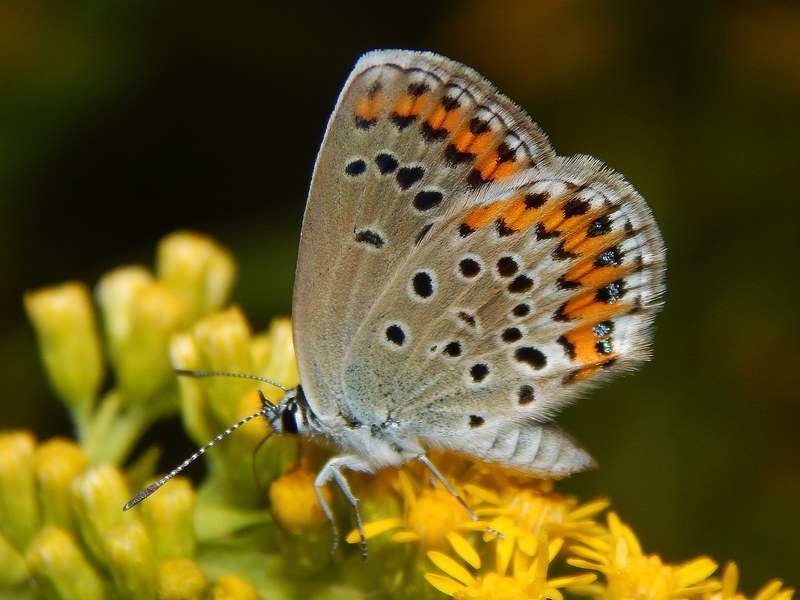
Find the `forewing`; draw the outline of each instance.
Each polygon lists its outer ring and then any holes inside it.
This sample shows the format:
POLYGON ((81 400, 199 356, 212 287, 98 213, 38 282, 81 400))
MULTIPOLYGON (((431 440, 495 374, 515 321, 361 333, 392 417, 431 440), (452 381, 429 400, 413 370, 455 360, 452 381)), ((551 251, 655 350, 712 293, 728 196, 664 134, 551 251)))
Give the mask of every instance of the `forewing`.
MULTIPOLYGON (((407 51, 375 51, 360 58, 344 87, 330 120, 317 160, 303 223, 293 301, 296 355, 304 391, 318 416, 341 414, 347 419, 365 419, 371 407, 403 391, 384 387, 388 380, 377 375, 372 397, 354 396, 343 372, 355 366, 344 363, 355 337, 369 327, 366 321, 380 298, 386 298, 387 284, 402 265, 406 264, 417 245, 445 215, 449 207, 460 204, 478 188, 553 158, 545 136, 507 98, 496 96, 493 88, 471 69, 437 55, 407 51)), ((366 386, 373 366, 369 361, 362 365, 366 386)))

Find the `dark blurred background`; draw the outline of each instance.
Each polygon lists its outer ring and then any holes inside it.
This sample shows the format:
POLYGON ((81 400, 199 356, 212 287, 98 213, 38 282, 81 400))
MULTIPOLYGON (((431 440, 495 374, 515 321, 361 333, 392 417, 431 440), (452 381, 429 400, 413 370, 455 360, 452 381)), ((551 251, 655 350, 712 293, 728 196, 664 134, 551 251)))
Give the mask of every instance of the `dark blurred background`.
POLYGON ((651 204, 668 246, 667 306, 658 319, 654 361, 639 372, 603 388, 564 414, 562 421, 598 458, 601 469, 561 484, 586 498, 605 495, 641 538, 644 548, 675 562, 706 553, 719 561, 738 560, 747 592, 775 576, 800 586, 800 489, 800 189, 797 182, 800 136, 800 4, 791 0, 756 2, 519 1, 278 3, 98 2, 75 2, 3 2, 0 6, 0 282, 0 427, 30 426, 43 437, 71 431, 65 413, 47 388, 21 304, 22 291, 74 278, 93 284, 109 268, 132 262, 151 264, 157 239, 178 227, 210 233, 233 251, 242 266, 235 296, 257 329, 264 329, 271 315, 289 313, 296 244, 312 165, 330 109, 352 64, 366 49, 394 47, 434 50, 473 66, 528 111, 550 136, 559 154, 591 153, 626 175, 651 204))

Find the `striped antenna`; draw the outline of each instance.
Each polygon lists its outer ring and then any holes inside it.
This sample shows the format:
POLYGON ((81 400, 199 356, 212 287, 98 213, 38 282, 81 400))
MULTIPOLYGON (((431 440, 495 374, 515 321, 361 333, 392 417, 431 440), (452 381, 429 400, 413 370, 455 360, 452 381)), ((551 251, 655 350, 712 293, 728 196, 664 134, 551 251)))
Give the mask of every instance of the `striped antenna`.
POLYGON ((269 384, 280 389, 285 392, 289 391, 284 386, 272 380, 260 376, 238 373, 218 371, 203 371, 179 369, 175 369, 174 372, 178 375, 200 378, 203 377, 211 377, 216 376, 241 378, 254 380, 269 384))
MULTIPOLYGON (((252 414, 232 425, 216 436, 190 456, 166 475, 151 485, 139 492, 128 501, 123 508, 123 511, 127 511, 151 495, 170 480, 176 476, 213 446, 242 426, 259 416, 263 416, 269 420, 269 416, 275 410, 275 405, 266 398, 259 389, 258 393, 262 403, 262 410, 252 414)), ((234 373, 181 370, 175 370, 177 374, 195 377, 224 376, 252 379, 273 385, 284 391, 288 391, 284 387, 277 383, 261 377, 234 373)))

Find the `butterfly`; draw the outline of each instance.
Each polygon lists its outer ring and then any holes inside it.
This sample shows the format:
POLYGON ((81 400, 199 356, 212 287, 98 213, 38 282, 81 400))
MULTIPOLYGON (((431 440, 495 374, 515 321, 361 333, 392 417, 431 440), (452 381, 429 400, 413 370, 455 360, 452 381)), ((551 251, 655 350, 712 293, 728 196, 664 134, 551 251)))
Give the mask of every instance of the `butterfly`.
MULTIPOLYGON (((452 495, 459 496, 426 456, 429 449, 444 449, 541 477, 563 477, 595 466, 591 456, 553 422, 554 415, 591 386, 650 357, 651 326, 664 290, 665 252, 661 234, 645 201, 624 178, 590 156, 557 157, 543 131, 516 105, 471 68, 431 52, 380 50, 363 55, 347 79, 328 123, 315 166, 302 228, 293 297, 294 341, 300 384, 274 405, 262 396, 263 410, 240 423, 264 415, 277 433, 297 434, 323 440, 338 450, 316 477, 317 497, 337 536, 332 513, 320 491, 328 482, 336 482, 353 508, 364 541, 356 500, 344 476, 346 470, 369 472, 421 460, 452 495)), ((127 509, 153 491, 194 458, 131 500, 127 509)))

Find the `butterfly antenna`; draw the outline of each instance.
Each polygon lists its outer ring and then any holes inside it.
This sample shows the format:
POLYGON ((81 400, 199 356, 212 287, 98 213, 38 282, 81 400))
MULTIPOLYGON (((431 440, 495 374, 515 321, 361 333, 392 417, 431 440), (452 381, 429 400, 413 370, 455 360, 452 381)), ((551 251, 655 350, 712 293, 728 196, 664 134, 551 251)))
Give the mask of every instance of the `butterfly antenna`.
POLYGON ((162 486, 180 473, 189 465, 197 459, 213 446, 232 433, 241 426, 260 416, 269 418, 268 413, 276 406, 259 392, 262 402, 262 409, 256 413, 254 413, 234 424, 215 437, 166 475, 154 483, 138 493, 122 508, 125 512, 151 495, 162 486))
POLYGON ((254 375, 230 372, 214 371, 203 371, 180 369, 175 369, 174 372, 178 375, 198 378, 205 377, 223 376, 224 377, 234 377, 259 381, 278 388, 285 392, 289 391, 278 382, 262 377, 254 375))

